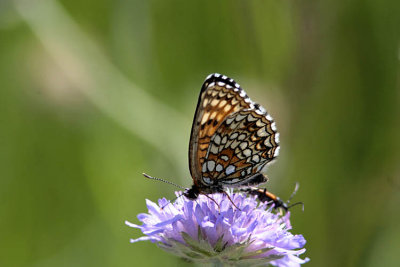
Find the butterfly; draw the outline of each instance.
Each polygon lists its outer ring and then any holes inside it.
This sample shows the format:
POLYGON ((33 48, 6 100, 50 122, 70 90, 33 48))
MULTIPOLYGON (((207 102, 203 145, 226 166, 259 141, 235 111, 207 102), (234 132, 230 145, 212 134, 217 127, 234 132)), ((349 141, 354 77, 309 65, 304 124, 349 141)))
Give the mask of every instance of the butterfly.
POLYGON ((192 187, 183 193, 188 199, 196 199, 199 194, 225 193, 224 188, 238 188, 255 186, 267 181, 267 177, 262 174, 266 166, 274 160, 279 154, 279 134, 273 119, 262 106, 252 101, 238 83, 224 75, 216 73, 208 76, 203 83, 199 97, 193 121, 189 146, 189 161, 190 171, 193 181, 192 187))
MULTIPOLYGON (((193 183, 192 187, 184 190, 183 195, 194 201, 201 194, 206 195, 216 193, 223 193, 230 197, 223 189, 228 188, 238 188, 243 192, 257 196, 261 202, 274 203, 274 208, 282 208, 286 210, 290 207, 278 197, 265 189, 254 187, 267 181, 267 177, 263 173, 268 165, 279 155, 279 134, 273 119, 262 106, 252 101, 238 83, 224 75, 215 73, 209 75, 205 80, 201 89, 192 125, 189 147, 189 165, 193 183)), ((143 174, 145 177, 165 182, 183 189, 185 189, 168 181, 143 174)))

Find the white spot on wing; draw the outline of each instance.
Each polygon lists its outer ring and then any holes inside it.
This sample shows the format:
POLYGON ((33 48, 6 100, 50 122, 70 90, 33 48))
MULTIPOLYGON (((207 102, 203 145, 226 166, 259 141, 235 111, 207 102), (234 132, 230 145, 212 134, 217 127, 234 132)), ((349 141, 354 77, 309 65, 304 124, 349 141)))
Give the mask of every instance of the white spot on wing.
POLYGON ((280 147, 278 147, 275 149, 274 156, 275 157, 277 157, 279 154, 280 147))
POLYGON ((205 100, 204 98, 203 104, 203 108, 206 107, 209 101, 209 100, 207 97, 205 100))
POLYGON ((220 156, 221 159, 225 161, 228 161, 229 159, 229 157, 225 155, 220 156))
MULTIPOLYGON (((222 102, 221 100, 218 106, 220 107, 220 108, 226 105, 227 103, 227 101, 226 100, 222 100, 222 102)), ((229 108, 230 108, 230 107, 229 106, 229 108)))
POLYGON ((259 155, 253 155, 252 160, 253 162, 258 163, 259 163, 260 159, 259 155))
POLYGON ((241 143, 240 144, 240 148, 243 150, 247 148, 248 144, 247 142, 243 142, 241 143))
POLYGON ((250 122, 258 120, 256 119, 258 118, 253 117, 255 116, 249 115, 248 114, 247 120, 250 122))
POLYGON ((233 149, 235 149, 240 143, 236 141, 234 141, 232 142, 230 147, 233 149))
POLYGON ((265 132, 265 127, 262 128, 261 128, 257 131, 257 135, 261 137, 267 136, 268 135, 266 131, 265 132))
POLYGON ((215 111, 211 114, 210 119, 212 119, 213 120, 216 116, 217 115, 217 111, 215 111))
POLYGON ((265 146, 270 147, 272 147, 271 140, 270 141, 270 136, 264 140, 264 142, 265 146))
POLYGON ((256 122, 256 126, 261 127, 262 127, 266 125, 263 121, 262 123, 262 120, 257 120, 256 122))
POLYGON ((235 117, 231 117, 227 119, 226 122, 229 126, 232 122, 233 122, 234 118, 235 117))
POLYGON ((212 105, 210 106, 214 106, 213 107, 217 105, 219 102, 217 99, 213 99, 210 104, 212 105))
POLYGON ((247 157, 251 156, 252 153, 250 149, 245 149, 243 152, 243 154, 247 157))
POLYGON ((236 132, 232 134, 231 134, 229 138, 230 139, 232 140, 237 138, 238 137, 238 133, 236 132))
POLYGON ((216 155, 217 153, 218 155, 218 147, 213 144, 212 144, 210 148, 210 151, 211 153, 216 155))
POLYGON ((202 171, 204 174, 207 170, 207 165, 205 161, 202 166, 202 171))
POLYGON ((229 165, 226 169, 225 173, 227 174, 225 175, 229 175, 235 172, 235 168, 236 169, 234 165, 229 165))
POLYGON ((223 170, 223 166, 220 164, 217 165, 215 170, 218 172, 221 172, 223 170))
POLYGON ((220 145, 221 139, 220 135, 217 134, 214 139, 214 143, 218 145, 220 145))
POLYGON ((239 123, 232 123, 229 125, 230 129, 236 129, 239 123))
POLYGON ((276 131, 277 130, 276 125, 276 124, 274 121, 271 125, 271 129, 274 131, 276 131))
POLYGON ((212 161, 207 161, 207 168, 209 172, 210 170, 210 172, 214 170, 215 166, 215 162, 211 160, 212 161))
POLYGON ((205 183, 208 184, 212 184, 212 180, 211 179, 207 177, 204 177, 202 178, 205 183))
POLYGON ((205 113, 202 118, 201 123, 201 125, 206 123, 208 119, 210 114, 209 113, 205 113))
POLYGON ((245 139, 246 138, 246 134, 242 133, 243 134, 239 135, 238 140, 240 140, 240 141, 245 139))
POLYGON ((258 109, 263 113, 264 113, 265 115, 266 111, 263 107, 259 105, 258 109))
POLYGON ((222 140, 221 141, 222 144, 225 145, 227 141, 227 136, 224 136, 222 140))
POLYGON ((248 167, 246 171, 248 176, 250 174, 251 174, 252 169, 249 167, 248 167))
POLYGON ((246 115, 242 115, 238 114, 235 118, 236 121, 240 121, 244 119, 244 118, 248 116, 246 115))

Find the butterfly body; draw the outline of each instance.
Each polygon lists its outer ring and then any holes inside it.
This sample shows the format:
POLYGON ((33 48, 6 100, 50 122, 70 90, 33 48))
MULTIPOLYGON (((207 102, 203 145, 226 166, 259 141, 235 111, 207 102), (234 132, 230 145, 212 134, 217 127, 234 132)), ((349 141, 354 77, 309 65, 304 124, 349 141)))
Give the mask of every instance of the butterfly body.
MULTIPOLYGON (((219 183, 218 180, 215 180, 214 184, 210 185, 199 185, 193 184, 191 188, 186 190, 183 195, 192 200, 197 198, 199 194, 206 194, 221 193, 225 193, 224 188, 227 187, 225 183, 219 183)), ((241 183, 240 187, 247 187, 248 186, 255 185, 266 182, 267 178, 262 174, 255 174, 255 175, 249 178, 247 183, 243 182, 244 183, 241 183)), ((236 187, 239 187, 239 186, 236 185, 236 187)))
POLYGON ((254 186, 267 181, 267 177, 262 174, 267 164, 276 158, 279 152, 279 134, 276 129, 275 123, 265 109, 250 99, 240 85, 226 76, 216 73, 208 76, 202 86, 193 122, 189 147, 189 160, 190 170, 194 185, 183 194, 190 199, 196 199, 199 194, 210 194, 224 191, 225 187, 238 188, 254 186))

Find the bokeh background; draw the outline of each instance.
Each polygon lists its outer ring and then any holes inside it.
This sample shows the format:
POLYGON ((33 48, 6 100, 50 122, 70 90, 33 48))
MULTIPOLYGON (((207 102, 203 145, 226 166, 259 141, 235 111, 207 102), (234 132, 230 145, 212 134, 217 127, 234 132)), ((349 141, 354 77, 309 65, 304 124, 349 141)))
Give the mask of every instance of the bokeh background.
POLYGON ((268 171, 268 188, 286 200, 298 180, 301 187, 294 200, 305 202, 305 212, 297 207, 292 209, 293 233, 302 233, 307 240, 308 266, 397 266, 400 243, 400 105, 399 68, 400 2, 367 0, 339 1, 272 0, 246 1, 153 1, 1 0, 0 8, 0 266, 192 266, 156 248, 155 244, 145 242, 130 244, 129 239, 141 236, 140 232, 124 225, 125 219, 138 224, 136 214, 146 211, 144 199, 173 198, 175 189, 166 184, 149 181, 141 176, 142 171, 187 186, 191 185, 187 156, 191 123, 203 79, 210 73, 219 72, 236 79, 253 99, 265 106, 275 119, 281 134, 281 157, 268 171))

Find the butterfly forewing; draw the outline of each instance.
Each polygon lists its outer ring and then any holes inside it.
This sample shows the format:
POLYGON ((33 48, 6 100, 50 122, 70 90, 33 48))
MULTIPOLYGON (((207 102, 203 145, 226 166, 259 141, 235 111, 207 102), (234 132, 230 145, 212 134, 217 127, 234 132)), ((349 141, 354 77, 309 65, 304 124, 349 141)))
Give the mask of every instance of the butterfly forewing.
POLYGON ((214 74, 208 77, 203 85, 193 123, 189 152, 190 169, 195 184, 202 182, 213 184, 217 179, 219 184, 233 186, 240 185, 250 177, 260 172, 268 162, 272 161, 277 156, 279 149, 279 137, 272 119, 261 106, 251 101, 237 83, 225 76, 214 74))
POLYGON ((240 94, 242 91, 237 83, 233 80, 225 76, 217 74, 213 74, 208 77, 203 84, 196 110, 192 128, 189 149, 189 160, 191 174, 195 183, 201 178, 201 169, 210 144, 211 139, 218 128, 223 122, 227 116, 240 110, 251 107, 240 94))

